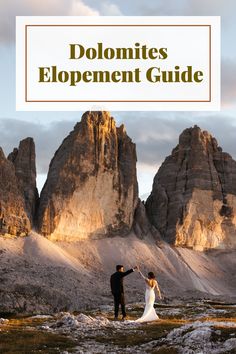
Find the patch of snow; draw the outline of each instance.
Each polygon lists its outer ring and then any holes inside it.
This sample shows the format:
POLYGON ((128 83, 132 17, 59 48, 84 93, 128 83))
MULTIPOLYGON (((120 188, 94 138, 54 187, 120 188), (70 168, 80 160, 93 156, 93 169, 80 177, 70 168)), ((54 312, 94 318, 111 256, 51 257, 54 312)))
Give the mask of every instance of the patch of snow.
POLYGON ((32 319, 44 319, 53 318, 53 316, 49 315, 36 315, 29 317, 32 319))
POLYGON ((188 346, 197 345, 195 344, 201 345, 202 343, 206 343, 210 340, 212 332, 211 328, 206 326, 204 327, 204 326, 193 330, 192 332, 188 333, 183 336, 184 344, 188 346))
POLYGON ((86 315, 82 313, 77 316, 76 317, 77 321, 78 321, 82 323, 86 323, 88 324, 93 322, 96 320, 91 316, 86 315))
POLYGON ((0 324, 6 324, 10 321, 8 319, 0 318, 0 324))
POLYGON ((229 339, 224 342, 224 346, 227 351, 231 350, 236 349, 236 338, 231 338, 229 339))
POLYGON ((211 340, 213 332, 220 335, 222 331, 214 329, 217 327, 223 327, 234 328, 236 327, 236 323, 228 321, 229 322, 219 321, 207 321, 205 322, 197 321, 192 323, 184 325, 171 331, 166 338, 162 340, 162 344, 177 345, 181 354, 187 354, 196 353, 207 354, 209 353, 214 354, 218 354, 225 353, 226 350, 231 350, 236 348, 236 338, 231 338, 222 343, 220 342, 212 342, 211 340))
POLYGON ((113 311, 113 309, 114 307, 110 305, 101 305, 100 307, 99 305, 99 310, 102 311, 106 312, 113 311))
POLYGON ((47 325, 42 325, 38 327, 39 329, 49 331, 52 329, 47 325))

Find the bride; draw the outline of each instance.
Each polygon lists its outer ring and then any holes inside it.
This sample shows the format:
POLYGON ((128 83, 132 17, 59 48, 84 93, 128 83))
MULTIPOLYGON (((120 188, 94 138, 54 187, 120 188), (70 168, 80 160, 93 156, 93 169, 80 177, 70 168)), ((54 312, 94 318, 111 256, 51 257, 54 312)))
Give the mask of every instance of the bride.
POLYGON ((162 299, 161 293, 157 282, 155 278, 155 276, 153 272, 149 272, 147 277, 144 276, 141 272, 139 268, 138 269, 139 273, 145 281, 146 285, 145 300, 145 307, 144 312, 141 318, 137 319, 136 322, 145 322, 154 321, 158 319, 160 319, 159 318, 156 313, 154 308, 155 296, 155 291, 154 291, 156 288, 159 298, 162 299))

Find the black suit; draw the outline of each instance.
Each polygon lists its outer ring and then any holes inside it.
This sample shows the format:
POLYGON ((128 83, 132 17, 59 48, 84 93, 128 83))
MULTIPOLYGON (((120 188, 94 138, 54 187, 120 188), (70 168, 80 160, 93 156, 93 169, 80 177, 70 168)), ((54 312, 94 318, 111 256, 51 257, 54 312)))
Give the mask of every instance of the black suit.
POLYGON ((112 293, 114 297, 115 311, 115 316, 116 318, 118 317, 119 307, 120 303, 123 317, 126 317, 125 304, 124 293, 123 278, 134 271, 135 270, 131 269, 125 272, 118 272, 118 271, 111 275, 110 281, 111 289, 112 293))

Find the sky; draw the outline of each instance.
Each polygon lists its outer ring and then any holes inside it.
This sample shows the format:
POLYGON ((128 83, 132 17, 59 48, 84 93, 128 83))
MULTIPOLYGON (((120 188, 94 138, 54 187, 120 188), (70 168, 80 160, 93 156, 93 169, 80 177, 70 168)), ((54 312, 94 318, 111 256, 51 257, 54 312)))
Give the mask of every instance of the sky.
POLYGON ((15 107, 15 16, 81 16, 150 16, 221 16, 221 43, 222 81, 221 85, 222 93, 221 112, 111 112, 118 125, 124 123, 128 134, 136 144, 138 160, 137 167, 140 196, 146 195, 151 191, 153 179, 160 165, 178 143, 178 137, 182 130, 196 124, 216 137, 223 150, 229 152, 236 160, 236 47, 235 43, 236 29, 235 15, 236 11, 236 0, 157 0, 122 0, 116 1, 100 0, 0 0, 0 106, 0 144, 6 155, 16 147, 22 139, 28 136, 32 136, 36 144, 38 183, 38 188, 41 189, 46 177, 50 160, 66 135, 72 130, 76 122, 79 121, 83 112, 16 112, 15 107))

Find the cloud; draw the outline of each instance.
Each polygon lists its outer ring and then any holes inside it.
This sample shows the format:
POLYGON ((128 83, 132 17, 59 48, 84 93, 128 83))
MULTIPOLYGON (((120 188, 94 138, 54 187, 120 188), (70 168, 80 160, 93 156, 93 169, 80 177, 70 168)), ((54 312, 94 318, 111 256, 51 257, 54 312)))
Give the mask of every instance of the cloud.
POLYGON ((85 4, 85 2, 81 0, 32 0, 7 0, 9 1, 0 0, 5 5, 1 4, 0 9, 0 41, 5 42, 14 40, 15 22, 15 16, 81 16, 99 16, 99 11, 85 4))
POLYGON ((223 59, 222 62, 222 80, 221 84, 222 92, 222 103, 226 106, 228 106, 232 104, 235 105, 236 103, 236 60, 230 59, 223 59))
POLYGON ((223 57, 227 52, 227 55, 232 56, 236 56, 236 51, 232 44, 235 40, 236 24, 235 18, 236 8, 236 0, 229 0, 225 1, 221 0, 181 0, 177 1, 169 0, 162 1, 164 0, 148 1, 144 2, 140 0, 136 0, 136 9, 134 9, 136 15, 157 16, 221 16, 221 24, 222 38, 222 49, 223 57))
POLYGON ((177 1, 169 0, 162 1, 164 0, 149 1, 144 3, 144 2, 140 0, 136 2, 136 6, 143 15, 164 16, 168 16, 172 15, 179 16, 187 16, 185 15, 194 16, 208 16, 231 15, 233 18, 235 14, 230 11, 236 8, 235 0, 227 0, 227 7, 225 2, 221 0, 181 0, 177 1))
POLYGON ((225 2, 221 0, 188 0, 185 4, 185 14, 191 15, 204 16, 208 15, 211 16, 217 16, 221 15, 222 16, 226 15, 227 16, 232 15, 230 16, 234 17, 234 14, 230 12, 234 9, 236 9, 235 2, 235 0, 227 0, 227 7, 225 2))
POLYGON ((138 161, 140 165, 152 167, 161 165, 166 156, 170 155, 172 150, 178 143, 178 138, 183 130, 192 126, 197 125, 202 129, 210 132, 217 139, 223 150, 229 153, 236 159, 236 147, 235 143, 236 127, 236 121, 234 117, 228 116, 221 113, 215 113, 179 112, 128 112, 124 113, 119 112, 119 122, 124 121, 128 134, 136 144, 137 147, 138 161))
POLYGON ((0 0, 3 4, 0 7, 0 42, 6 42, 13 41, 15 36, 15 16, 97 16, 101 15, 110 16, 120 16, 122 13, 117 5, 108 1, 95 2, 93 6, 89 6, 82 0, 32 0, 7 0, 9 1, 0 0))
POLYGON ((99 14, 100 13, 96 10, 86 5, 83 1, 79 0, 75 0, 71 1, 71 8, 70 8, 68 13, 64 15, 79 16, 98 16, 99 14))
POLYGON ((101 15, 108 16, 121 16, 122 14, 121 10, 119 8, 116 4, 111 3, 107 1, 105 2, 100 3, 100 5, 99 10, 100 8, 101 15))
POLYGON ((9 119, 5 118, 0 120, 0 129, 1 133, 0 138, 0 145, 3 149, 6 155, 8 155, 12 151, 14 147, 18 147, 19 141, 29 136, 33 137, 36 145, 37 165, 37 172, 40 174, 44 174, 48 172, 49 164, 55 152, 63 140, 73 128, 76 122, 70 121, 59 121, 53 122, 47 125, 14 119, 9 119))

